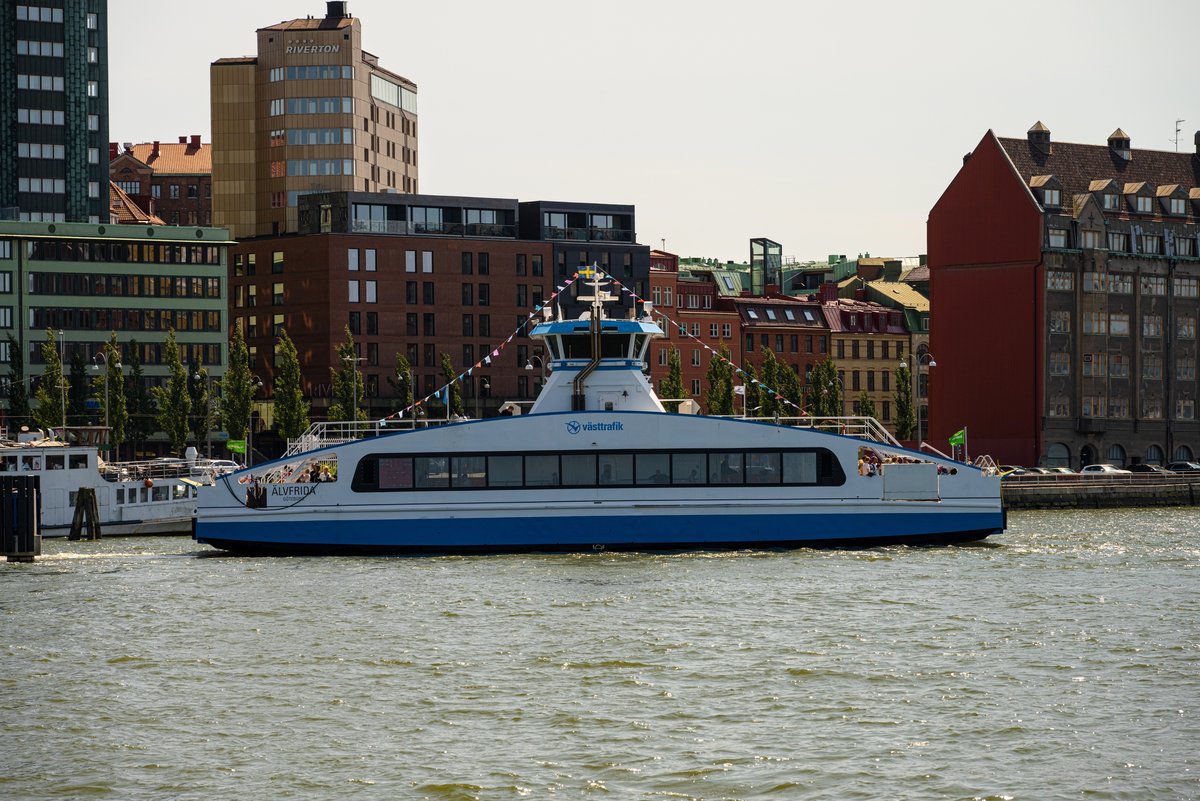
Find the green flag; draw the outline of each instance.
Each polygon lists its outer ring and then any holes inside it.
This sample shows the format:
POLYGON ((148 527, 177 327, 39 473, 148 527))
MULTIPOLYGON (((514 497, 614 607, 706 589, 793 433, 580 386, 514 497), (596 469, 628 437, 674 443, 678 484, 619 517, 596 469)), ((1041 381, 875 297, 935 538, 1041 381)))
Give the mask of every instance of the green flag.
POLYGON ((949 444, 954 446, 961 445, 965 445, 966 439, 965 428, 952 435, 949 439, 949 444))
POLYGON ((228 450, 234 453, 239 453, 243 454, 246 453, 246 440, 239 440, 229 439, 227 443, 228 450))

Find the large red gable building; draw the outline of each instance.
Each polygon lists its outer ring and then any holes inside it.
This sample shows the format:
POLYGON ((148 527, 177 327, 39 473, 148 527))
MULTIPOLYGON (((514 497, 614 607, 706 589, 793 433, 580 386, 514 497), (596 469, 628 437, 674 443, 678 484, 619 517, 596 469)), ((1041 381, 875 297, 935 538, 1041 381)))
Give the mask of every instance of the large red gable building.
POLYGON ((1196 420, 1198 284, 1200 280, 1200 132, 1192 152, 1133 150, 1128 136, 1118 128, 1103 146, 1057 142, 1040 122, 1022 138, 1003 138, 987 131, 929 214, 928 243, 933 327, 930 347, 940 363, 930 387, 933 442, 966 427, 971 454, 988 453, 1004 463, 1082 466, 1094 462, 1133 463, 1193 459, 1200 450, 1200 428, 1196 420))

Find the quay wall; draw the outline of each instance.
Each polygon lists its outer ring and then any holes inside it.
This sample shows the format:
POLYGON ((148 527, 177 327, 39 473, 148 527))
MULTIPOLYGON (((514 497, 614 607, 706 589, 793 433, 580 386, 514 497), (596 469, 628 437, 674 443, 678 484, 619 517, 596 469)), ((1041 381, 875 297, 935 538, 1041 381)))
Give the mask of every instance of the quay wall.
POLYGON ((1135 474, 1091 477, 1071 476, 1014 476, 1002 479, 1002 498, 1007 509, 1037 509, 1180 506, 1196 506, 1200 500, 1200 476, 1177 475, 1165 476, 1135 474))

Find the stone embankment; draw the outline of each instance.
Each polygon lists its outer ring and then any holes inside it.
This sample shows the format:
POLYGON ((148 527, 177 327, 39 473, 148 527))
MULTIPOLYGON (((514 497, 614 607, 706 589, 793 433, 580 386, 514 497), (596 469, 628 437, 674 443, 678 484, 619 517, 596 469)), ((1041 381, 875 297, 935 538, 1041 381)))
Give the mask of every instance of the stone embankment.
POLYGON ((1012 476, 1002 479, 1002 497, 1007 509, 1103 508, 1110 507, 1194 506, 1200 501, 1200 473, 1167 475, 1141 474, 1100 476, 1061 476, 1030 475, 1012 476))

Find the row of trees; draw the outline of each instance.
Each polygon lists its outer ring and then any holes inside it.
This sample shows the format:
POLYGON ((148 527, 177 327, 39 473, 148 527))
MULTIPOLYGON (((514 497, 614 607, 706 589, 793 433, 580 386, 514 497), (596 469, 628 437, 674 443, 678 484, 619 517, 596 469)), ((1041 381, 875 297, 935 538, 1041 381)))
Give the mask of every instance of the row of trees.
MULTIPOLYGON (((797 373, 777 358, 770 348, 762 348, 759 366, 751 365, 744 369, 745 376, 737 380, 728 347, 723 344, 715 357, 710 360, 706 375, 705 406, 709 415, 732 415, 736 413, 735 386, 743 387, 743 410, 746 416, 766 418, 798 416, 802 413, 815 417, 837 417, 843 414, 843 389, 836 365, 831 356, 813 366, 810 376, 808 393, 804 392, 797 373)), ((897 438, 904 440, 912 438, 915 425, 913 414, 911 375, 907 365, 895 369, 895 431, 897 438)), ((660 395, 668 400, 663 405, 671 412, 678 411, 679 400, 687 395, 683 386, 679 349, 671 348, 668 354, 668 370, 660 385, 660 395)), ((855 402, 855 415, 876 417, 874 402, 864 390, 855 402)))

